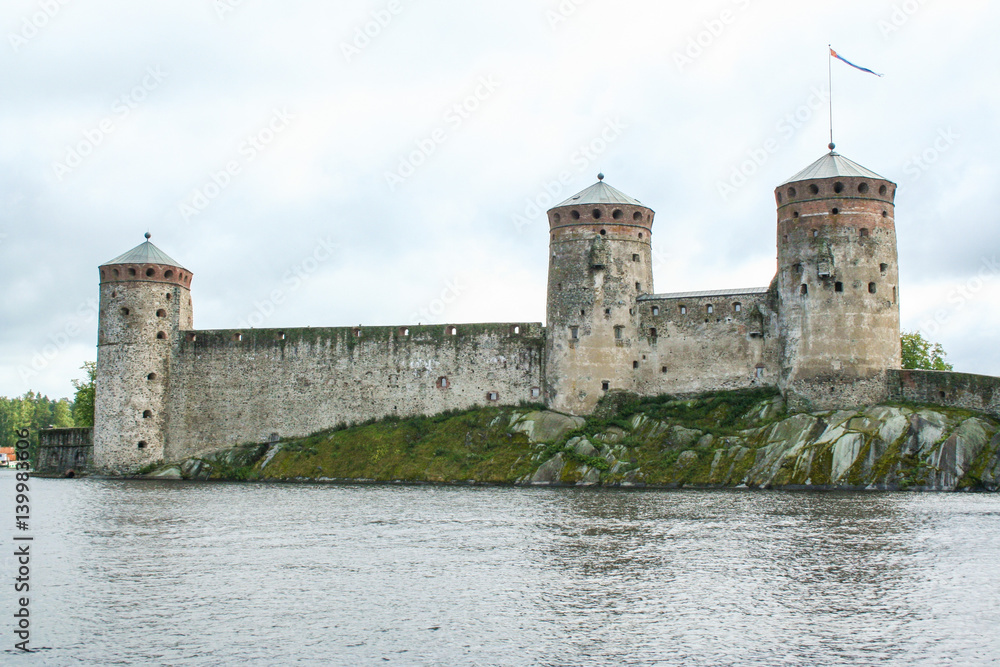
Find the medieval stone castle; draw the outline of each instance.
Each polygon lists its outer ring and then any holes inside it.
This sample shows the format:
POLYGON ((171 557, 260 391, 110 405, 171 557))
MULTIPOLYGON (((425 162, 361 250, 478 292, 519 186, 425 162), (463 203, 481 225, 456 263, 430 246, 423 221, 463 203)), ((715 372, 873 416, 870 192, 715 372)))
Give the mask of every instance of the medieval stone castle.
POLYGON ((889 395, 889 371, 900 367, 897 249, 894 221, 894 183, 832 151, 777 187, 777 274, 767 287, 659 294, 654 291, 650 254, 654 210, 600 180, 547 212, 550 229, 547 322, 293 329, 195 330, 191 292, 192 273, 148 241, 100 266, 100 307, 93 462, 100 470, 128 472, 162 460, 177 460, 222 447, 310 434, 336 425, 384 417, 429 414, 481 405, 547 404, 553 410, 580 415, 591 413, 603 395, 618 389, 642 395, 683 394, 753 387, 777 387, 795 409, 828 408, 877 403, 889 395))

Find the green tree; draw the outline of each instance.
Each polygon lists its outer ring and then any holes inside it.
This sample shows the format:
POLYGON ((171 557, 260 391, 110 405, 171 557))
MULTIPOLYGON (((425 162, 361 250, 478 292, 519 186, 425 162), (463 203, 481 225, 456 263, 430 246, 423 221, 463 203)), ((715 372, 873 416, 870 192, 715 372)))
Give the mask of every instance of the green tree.
POLYGON ((16 442, 15 429, 29 429, 29 457, 33 459, 38 447, 39 431, 44 428, 73 426, 72 404, 66 399, 53 400, 29 390, 22 397, 12 398, 0 397, 0 447, 14 447, 16 442))
POLYGON ((74 418, 72 414, 73 406, 67 399, 64 398, 52 403, 52 424, 58 428, 69 428, 75 425, 74 418))
POLYGON ((73 406, 73 417, 76 427, 94 427, 94 411, 96 366, 95 362, 88 361, 80 368, 85 371, 86 377, 84 381, 74 379, 72 383, 76 391, 73 406))
POLYGON ((949 371, 953 370, 953 366, 945 361, 946 354, 940 343, 933 343, 927 340, 918 332, 903 332, 901 336, 902 362, 902 369, 915 369, 949 371))
POLYGON ((0 397, 0 447, 13 447, 16 440, 14 434, 14 430, 19 428, 18 418, 15 412, 15 399, 11 399, 4 397, 0 397))

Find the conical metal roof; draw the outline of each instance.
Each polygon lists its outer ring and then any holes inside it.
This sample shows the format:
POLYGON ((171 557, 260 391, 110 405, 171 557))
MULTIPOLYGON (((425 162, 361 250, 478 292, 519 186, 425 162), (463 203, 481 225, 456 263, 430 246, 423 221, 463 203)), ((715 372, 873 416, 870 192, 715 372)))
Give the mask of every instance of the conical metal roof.
POLYGON ((602 173, 598 182, 563 202, 556 207, 578 205, 605 204, 618 204, 642 206, 641 202, 625 194, 604 182, 602 173))
POLYGON ((862 177, 883 180, 889 180, 835 152, 831 151, 812 164, 781 184, 784 185, 806 180, 840 177, 862 177))
POLYGON ((123 254, 101 265, 102 266, 125 264, 155 264, 171 266, 182 269, 185 268, 157 247, 148 240, 123 254))

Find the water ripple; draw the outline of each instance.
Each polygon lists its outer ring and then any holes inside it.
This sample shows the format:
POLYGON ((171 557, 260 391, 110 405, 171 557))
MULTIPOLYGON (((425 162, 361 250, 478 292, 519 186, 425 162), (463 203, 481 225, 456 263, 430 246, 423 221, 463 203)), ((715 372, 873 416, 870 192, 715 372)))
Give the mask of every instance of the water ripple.
MULTIPOLYGON (((35 480, 32 498, 36 536, 32 575, 33 644, 50 648, 17 660, 19 665, 358 665, 769 665, 996 664, 1000 648, 1000 498, 983 495, 800 493, 729 491, 628 492, 607 490, 159 483, 88 480, 35 480)), ((11 478, 0 473, 5 506, 10 507, 11 478)))

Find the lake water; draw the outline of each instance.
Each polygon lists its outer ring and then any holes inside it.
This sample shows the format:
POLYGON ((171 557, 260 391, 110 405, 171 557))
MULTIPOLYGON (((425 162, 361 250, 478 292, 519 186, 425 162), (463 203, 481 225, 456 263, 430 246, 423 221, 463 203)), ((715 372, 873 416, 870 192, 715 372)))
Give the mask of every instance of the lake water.
MULTIPOLYGON (((400 486, 216 484, 91 480, 33 480, 31 597, 33 655, 13 652, 14 560, 4 559, 2 663, 12 665, 972 665, 1000 663, 1000 497, 987 495, 808 493, 733 491, 637 491, 400 486)), ((4 553, 12 553, 13 477, 0 472, 4 553)))

